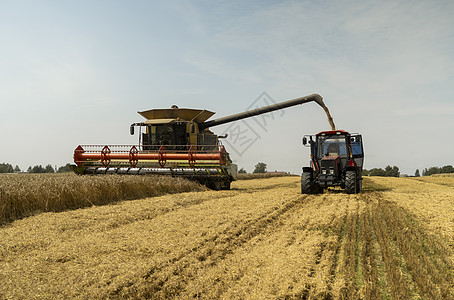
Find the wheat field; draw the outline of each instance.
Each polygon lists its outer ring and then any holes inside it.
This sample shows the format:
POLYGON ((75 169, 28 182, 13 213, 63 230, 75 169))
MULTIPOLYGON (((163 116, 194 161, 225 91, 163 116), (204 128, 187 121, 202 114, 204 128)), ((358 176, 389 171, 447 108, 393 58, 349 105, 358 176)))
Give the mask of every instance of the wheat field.
POLYGON ((364 179, 364 192, 350 196, 339 190, 331 190, 319 195, 300 195, 299 177, 274 177, 233 182, 231 191, 190 192, 142 199, 55 213, 49 212, 15 221, 0 228, 0 298, 11 299, 125 298, 280 299, 454 299, 454 208, 454 177, 394 178, 369 177, 364 179))
POLYGON ((182 178, 174 178, 166 176, 156 176, 152 175, 142 176, 101 175, 85 176, 80 176, 73 173, 64 173, 62 174, 0 174, 0 225, 14 220, 44 212, 56 212, 84 207, 109 204, 113 202, 155 196, 172 193, 195 191, 202 191, 207 189, 200 185, 182 178))

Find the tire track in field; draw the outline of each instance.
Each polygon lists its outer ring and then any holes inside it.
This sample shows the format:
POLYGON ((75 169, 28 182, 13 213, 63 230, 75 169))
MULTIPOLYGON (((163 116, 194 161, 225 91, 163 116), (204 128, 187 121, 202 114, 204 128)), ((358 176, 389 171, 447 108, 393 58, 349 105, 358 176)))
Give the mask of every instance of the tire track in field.
MULTIPOLYGON (((329 265, 329 261, 322 261, 333 259, 331 267, 332 280, 326 288, 328 292, 321 294, 317 292, 316 286, 308 284, 307 290, 297 296, 301 298, 313 298, 330 299, 334 298, 353 299, 359 298, 364 299, 389 298, 404 299, 410 298, 447 299, 454 297, 453 281, 453 266, 449 259, 451 249, 435 236, 428 233, 408 211, 392 202, 384 200, 380 192, 360 194, 356 196, 356 201, 354 209, 335 221, 330 228, 333 234, 337 236, 337 243, 330 245, 326 243, 321 243, 315 259, 313 271, 318 272, 324 271, 316 267, 320 264, 329 265), (331 249, 334 245, 334 260, 332 255, 325 255, 325 249, 331 249)), ((311 273, 310 277, 317 277, 316 273, 311 273)))
MULTIPOLYGON (((309 275, 304 279, 306 288, 298 293, 289 293, 283 298, 320 299, 367 299, 388 298, 403 299, 412 298, 445 299, 454 298, 453 277, 453 263, 449 260, 452 250, 438 236, 429 234, 425 228, 419 224, 416 217, 395 203, 384 200, 381 192, 366 192, 358 195, 338 195, 347 200, 345 214, 337 218, 323 231, 328 232, 327 237, 335 235, 336 241, 327 239, 319 243, 309 275), (325 279, 328 267, 331 280, 320 282, 320 277, 325 279)), ((329 192, 327 197, 334 197, 329 192)))
MULTIPOLYGON (((176 196, 172 204, 166 207, 162 207, 151 211, 145 211, 140 215, 134 213, 134 218, 126 218, 120 221, 116 220, 104 228, 107 230, 118 228, 138 221, 147 220, 151 220, 179 210, 189 208, 193 206, 200 205, 204 203, 209 201, 213 201, 213 196, 211 191, 206 193, 202 193, 202 196, 197 198, 192 198, 188 200, 184 199, 184 194, 176 196)), ((216 195, 217 200, 238 195, 237 193, 228 192, 224 194, 216 195)))
MULTIPOLYGON (((278 223, 268 227, 229 254, 219 262, 220 267, 209 266, 201 272, 200 276, 205 279, 193 282, 181 293, 184 298, 195 296, 208 299, 217 298, 223 298, 228 299, 232 297, 239 298, 249 297, 249 293, 246 291, 239 295, 231 291, 240 290, 249 287, 256 273, 263 271, 267 277, 262 279, 267 284, 260 289, 269 289, 269 285, 289 286, 290 291, 274 292, 277 298, 304 298, 304 294, 308 291, 307 283, 302 286, 299 282, 302 274, 314 274, 314 268, 319 268, 316 264, 310 271, 306 266, 307 258, 317 257, 317 252, 313 255, 318 242, 309 240, 314 236, 321 236, 317 232, 318 223, 315 219, 323 219, 323 224, 328 224, 335 219, 336 211, 332 210, 328 217, 321 215, 311 217, 311 214, 324 207, 327 201, 333 209, 337 204, 324 195, 299 196, 302 202, 280 216, 278 223), (292 279, 287 280, 283 277, 271 279, 269 272, 285 273, 289 271, 289 264, 293 265, 302 263, 301 267, 296 267, 286 275, 292 279), (279 264, 285 259, 282 253, 286 253, 291 257, 291 262, 285 263, 274 269, 279 264), (271 262, 257 262, 266 257, 273 258, 271 262), (251 266, 241 266, 243 262, 252 259, 251 266), (306 250, 302 243, 314 250, 306 250), (302 249, 305 254, 298 254, 302 249), (298 258, 302 258, 304 262, 298 261, 298 258), (224 274, 221 278, 218 274, 224 274)), ((334 243, 331 238, 322 242, 323 255, 330 255, 334 243)), ((266 292, 255 298, 269 297, 266 292)))
MULTIPOLYGON (((130 211, 124 210, 121 212, 122 218, 111 218, 116 212, 117 207, 121 206, 125 202, 120 202, 105 206, 99 206, 91 208, 86 208, 75 211, 62 212, 55 216, 66 221, 53 224, 51 234, 60 235, 69 232, 71 240, 78 240, 82 236, 86 235, 86 228, 90 228, 90 232, 110 231, 135 222, 146 220, 150 221, 154 219, 179 210, 202 204, 209 201, 213 201, 213 196, 215 192, 209 191, 199 193, 200 197, 186 198, 185 193, 174 195, 174 200, 157 207, 141 209, 134 206, 130 211)), ((7 245, 3 246, 0 253, 0 258, 5 253, 14 253, 15 256, 26 255, 26 253, 34 251, 38 249, 45 250, 50 244, 49 240, 44 235, 41 241, 31 241, 18 244, 14 243, 9 244, 4 241, 7 245)), ((231 197, 239 194, 239 192, 230 191, 215 195, 217 200, 224 198, 231 197)), ((34 217, 37 218, 48 218, 45 214, 34 217)), ((36 232, 35 235, 40 236, 39 228, 35 227, 36 232)), ((144 200, 131 200, 131 203, 137 203, 144 200)))
POLYGON ((243 193, 247 193, 251 194, 262 191, 267 190, 271 190, 277 188, 295 188, 296 184, 293 182, 290 183, 280 183, 270 184, 258 187, 244 188, 232 188, 231 191, 240 191, 243 193))
MULTIPOLYGON (((261 243, 256 241, 251 243, 253 237, 254 238, 260 236, 258 241, 265 241, 273 238, 275 234, 280 235, 283 230, 288 229, 288 219, 292 219, 294 216, 305 212, 308 206, 315 206, 320 207, 326 198, 325 196, 318 197, 311 195, 302 195, 297 199, 295 199, 296 203, 289 209, 284 211, 274 223, 265 227, 259 232, 243 243, 241 247, 237 247, 234 252, 229 253, 230 258, 248 250, 242 249, 247 244, 252 244, 261 243)), ((222 295, 228 289, 231 284, 239 283, 246 274, 239 270, 238 275, 235 276, 235 281, 222 284, 217 284, 215 298, 222 298, 227 299, 230 297, 222 295)), ((298 225, 298 231, 304 235, 311 231, 309 219, 305 219, 300 223, 298 225)), ((297 238, 297 233, 287 235, 287 240, 283 243, 284 247, 292 246, 297 238)), ((283 298, 295 298, 295 295, 291 295, 283 298)), ((207 292, 202 290, 199 296, 207 292)), ((290 187, 294 188, 294 184, 290 185, 290 187)), ((314 273, 316 271, 312 270, 310 272, 314 273)))
MULTIPOLYGON (((333 284, 332 279, 335 275, 335 272, 339 262, 339 254, 341 247, 342 241, 345 237, 346 226, 347 222, 347 212, 341 217, 336 217, 334 214, 330 216, 330 220, 327 227, 323 229, 326 238, 327 237, 332 234, 336 235, 336 239, 331 239, 327 238, 320 242, 317 251, 315 252, 313 265, 308 276, 310 280, 305 284, 305 288, 301 291, 295 294, 295 293, 288 294, 283 298, 290 298, 307 299, 311 298, 320 299, 331 299, 332 295, 332 288, 333 284)), ((322 201, 326 201, 329 195, 325 195, 322 199, 322 201)), ((314 229, 309 227, 309 231, 314 229)), ((330 199, 332 203, 334 199, 330 199)))
MULTIPOLYGON (((202 269, 208 266, 212 267, 246 243, 256 236, 268 230, 274 230, 280 225, 279 220, 286 214, 301 205, 305 196, 298 195, 290 197, 283 205, 269 210, 252 220, 247 221, 228 228, 216 235, 203 241, 198 245, 184 252, 180 255, 172 258, 166 263, 152 267, 147 273, 143 275, 141 283, 131 282, 123 286, 118 287, 111 296, 151 298, 158 297, 166 298, 169 297, 177 297, 184 288, 187 283, 196 275, 198 269, 202 269)), ((268 190, 261 188, 257 190, 268 190)))
POLYGON ((454 297, 454 291, 452 283, 454 282, 453 273, 453 267, 448 258, 452 250, 445 246, 443 242, 435 235, 431 235, 420 225, 415 217, 403 208, 392 202, 380 200, 371 208, 377 212, 373 221, 386 220, 382 224, 384 235, 388 237, 385 241, 392 250, 389 254, 396 267, 397 271, 390 274, 390 279, 391 289, 393 293, 397 291, 396 296, 418 296, 433 299, 448 299, 454 297), (407 287, 406 290, 400 290, 394 285, 398 284, 391 279, 397 278, 397 280, 407 287))

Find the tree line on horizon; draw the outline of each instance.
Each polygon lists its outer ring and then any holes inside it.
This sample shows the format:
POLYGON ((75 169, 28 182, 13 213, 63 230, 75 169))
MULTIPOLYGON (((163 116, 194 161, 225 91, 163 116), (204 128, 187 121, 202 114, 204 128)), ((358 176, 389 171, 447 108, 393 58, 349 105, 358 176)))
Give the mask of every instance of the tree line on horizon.
POLYGON ((26 171, 22 171, 17 164, 14 168, 11 164, 7 163, 0 163, 0 173, 18 173, 22 172, 33 173, 57 173, 72 172, 72 170, 69 163, 64 166, 57 168, 57 166, 53 167, 49 164, 43 167, 42 165, 29 166, 27 170, 26 171))
MULTIPOLYGON (((385 169, 379 168, 375 168, 368 170, 363 170, 363 176, 372 176, 395 177, 399 177, 400 175, 399 169, 396 165, 392 167, 388 165, 385 169)), ((436 174, 441 174, 454 173, 454 167, 451 165, 447 165, 442 167, 435 167, 425 168, 422 172, 422 176, 428 176, 436 174)), ((420 177, 421 175, 419 169, 416 169, 414 177, 420 177)))
POLYGON ((422 173, 423 176, 429 176, 435 174, 439 174, 454 173, 454 167, 451 165, 445 165, 447 166, 439 167, 430 167, 429 169, 425 168, 422 173))
MULTIPOLYGON (((363 176, 400 177, 400 172, 397 166, 390 167, 392 166, 388 165, 384 169, 380 168, 374 168, 369 170, 363 169, 363 176)), ((30 166, 25 172, 30 173, 57 173, 72 172, 69 162, 65 166, 61 166, 57 168, 57 166, 53 167, 49 164, 44 167, 41 165, 30 166)), ((425 168, 422 172, 422 176, 428 176, 436 174, 454 173, 454 167, 451 165, 447 165, 442 167, 435 167, 425 168)), ((14 168, 10 163, 0 163, 0 173, 18 173, 22 172, 22 171, 17 164, 14 168)), ((255 166, 253 173, 266 173, 267 164, 262 162, 258 162, 255 166)), ((421 175, 419 169, 416 169, 414 176, 419 178, 421 175)), ((241 168, 237 173, 246 173, 245 169, 241 168)))
MULTIPOLYGON (((267 164, 262 162, 258 162, 255 166, 255 168, 253 172, 251 172, 255 174, 260 173, 266 173, 267 171, 267 164)), ((243 168, 242 168, 237 172, 241 174, 242 173, 244 174, 248 172, 243 168)))
POLYGON ((399 167, 395 166, 392 167, 389 165, 384 168, 386 169, 379 168, 375 168, 368 170, 364 169, 362 174, 364 175, 362 176, 373 176, 392 177, 399 177, 400 175, 399 167))

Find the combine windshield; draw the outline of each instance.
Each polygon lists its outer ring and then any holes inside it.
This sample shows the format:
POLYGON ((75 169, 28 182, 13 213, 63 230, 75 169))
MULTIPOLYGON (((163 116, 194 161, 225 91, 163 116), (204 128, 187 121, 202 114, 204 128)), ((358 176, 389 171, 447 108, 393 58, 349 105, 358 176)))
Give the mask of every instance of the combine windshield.
POLYGON ((149 125, 147 128, 147 132, 143 133, 142 140, 144 146, 147 146, 143 149, 148 150, 155 150, 160 148, 160 146, 165 146, 169 149, 178 149, 185 146, 187 144, 187 140, 185 128, 185 124, 159 124, 157 125, 149 125))
POLYGON ((330 156, 335 156, 346 157, 347 155, 347 151, 345 138, 346 137, 337 135, 335 136, 319 136, 318 139, 318 155, 319 157, 330 156))

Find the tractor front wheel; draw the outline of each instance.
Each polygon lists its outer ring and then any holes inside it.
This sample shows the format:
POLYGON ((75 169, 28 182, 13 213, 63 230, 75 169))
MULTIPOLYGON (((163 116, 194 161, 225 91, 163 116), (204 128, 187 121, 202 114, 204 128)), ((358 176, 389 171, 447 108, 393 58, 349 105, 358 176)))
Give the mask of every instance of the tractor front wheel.
POLYGON ((348 195, 349 194, 353 194, 357 193, 357 185, 356 172, 354 171, 348 171, 346 172, 345 181, 345 189, 348 195))
POLYGON ((312 192, 312 173, 308 172, 303 172, 301 178, 301 193, 304 194, 311 194, 312 192))

